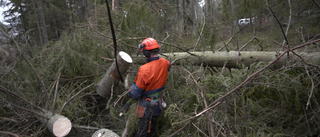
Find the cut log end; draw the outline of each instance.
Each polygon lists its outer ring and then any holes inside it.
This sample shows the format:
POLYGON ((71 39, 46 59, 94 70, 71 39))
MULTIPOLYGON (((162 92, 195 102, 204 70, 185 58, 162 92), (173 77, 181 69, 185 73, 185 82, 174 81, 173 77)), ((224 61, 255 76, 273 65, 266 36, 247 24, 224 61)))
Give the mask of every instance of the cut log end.
POLYGON ((56 136, 59 137, 63 137, 67 135, 71 131, 72 125, 69 119, 60 115, 56 115, 54 116, 50 119, 48 124, 50 125, 48 126, 49 130, 56 136))
POLYGON ((131 56, 126 53, 122 51, 120 51, 119 54, 121 58, 125 61, 129 63, 132 63, 133 61, 131 57, 131 56))
POLYGON ((97 131, 91 136, 94 137, 119 137, 119 135, 108 129, 101 129, 97 131))

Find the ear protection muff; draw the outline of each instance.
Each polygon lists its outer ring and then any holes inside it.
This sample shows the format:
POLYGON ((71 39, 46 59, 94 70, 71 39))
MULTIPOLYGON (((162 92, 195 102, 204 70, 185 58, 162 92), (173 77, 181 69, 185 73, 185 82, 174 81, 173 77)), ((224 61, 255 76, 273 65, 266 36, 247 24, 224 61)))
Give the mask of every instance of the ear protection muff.
POLYGON ((145 44, 141 45, 142 44, 139 44, 138 48, 137 57, 140 53, 140 52, 142 48, 143 55, 148 58, 149 57, 151 56, 149 51, 145 49, 145 44))
POLYGON ((148 58, 151 56, 149 51, 145 49, 145 44, 142 45, 143 51, 143 55, 148 58))

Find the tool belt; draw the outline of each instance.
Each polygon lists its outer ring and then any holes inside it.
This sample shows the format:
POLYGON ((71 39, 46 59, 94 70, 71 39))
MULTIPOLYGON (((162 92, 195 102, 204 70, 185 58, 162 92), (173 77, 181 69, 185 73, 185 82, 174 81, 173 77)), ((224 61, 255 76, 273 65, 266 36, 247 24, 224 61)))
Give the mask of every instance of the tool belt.
POLYGON ((151 94, 149 94, 146 99, 146 101, 149 100, 151 105, 153 106, 155 105, 159 105, 155 102, 159 102, 159 103, 161 110, 165 109, 167 106, 167 105, 163 97, 162 96, 163 91, 159 92, 158 92, 151 94))
MULTIPOLYGON (((140 99, 142 99, 144 103, 140 104, 138 102, 137 107, 137 108, 135 112, 135 116, 136 115, 140 118, 142 118, 143 117, 146 110, 147 108, 148 112, 147 113, 152 115, 155 107, 158 106, 161 110, 165 109, 167 105, 162 96, 162 91, 160 92, 158 92, 151 94, 148 95, 143 98, 140 99)), ((137 101, 140 102, 140 101, 141 100, 137 101)))

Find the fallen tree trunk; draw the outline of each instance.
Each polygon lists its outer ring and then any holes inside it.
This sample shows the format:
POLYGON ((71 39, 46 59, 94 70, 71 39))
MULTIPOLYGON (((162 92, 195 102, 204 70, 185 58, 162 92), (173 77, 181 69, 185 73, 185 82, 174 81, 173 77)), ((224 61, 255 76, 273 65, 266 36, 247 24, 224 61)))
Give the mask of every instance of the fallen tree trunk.
POLYGON ((63 116, 58 114, 54 114, 50 111, 43 110, 43 118, 40 118, 40 121, 43 123, 47 123, 47 126, 48 130, 56 136, 58 137, 62 137, 68 135, 71 130, 72 126, 72 125, 69 119, 63 116))
MULTIPOLYGON (((116 64, 116 61, 114 61, 112 65, 109 68, 102 79, 101 79, 97 85, 97 92, 100 96, 105 97, 106 97, 110 96, 111 92, 111 89, 114 82, 119 81, 121 77, 118 72, 116 64)), ((122 51, 121 50, 117 56, 117 60, 120 73, 123 77, 125 75, 129 67, 132 62, 132 58, 126 53, 122 51)))
MULTIPOLYGON (((253 51, 245 51, 237 52, 239 51, 221 52, 217 52, 208 51, 204 52, 192 52, 188 53, 184 52, 164 53, 160 56, 169 60, 175 64, 187 64, 191 63, 194 65, 202 65, 200 64, 216 67, 238 68, 242 65, 249 66, 253 63, 260 62, 269 62, 275 59, 280 53, 273 52, 253 51)), ((320 64, 320 52, 309 53, 305 52, 298 52, 297 54, 305 60, 310 63, 320 64)), ((291 53, 289 56, 285 56, 281 57, 279 61, 273 66, 278 68, 284 65, 289 62, 300 62, 301 60, 299 57, 291 53)), ((138 64, 142 64, 146 63, 145 58, 135 57, 134 62, 138 64)))

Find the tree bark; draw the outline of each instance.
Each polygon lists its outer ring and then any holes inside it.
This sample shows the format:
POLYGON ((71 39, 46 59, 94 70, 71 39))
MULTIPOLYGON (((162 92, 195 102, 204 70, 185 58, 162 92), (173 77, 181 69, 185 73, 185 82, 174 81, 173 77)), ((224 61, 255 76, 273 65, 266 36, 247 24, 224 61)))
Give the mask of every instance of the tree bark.
POLYGON ((38 18, 39 26, 40 26, 41 34, 39 34, 40 36, 38 37, 42 38, 42 44, 47 44, 48 40, 48 35, 46 25, 44 13, 41 1, 36 1, 38 0, 34 1, 37 8, 37 13, 35 14, 39 15, 35 18, 38 18))
MULTIPOLYGON (((111 89, 114 82, 119 81, 121 76, 119 74, 117 68, 115 60, 112 65, 109 68, 102 79, 101 79, 97 85, 97 92, 100 96, 105 97, 106 97, 110 96, 111 92, 111 89)), ((132 59, 127 53, 120 51, 118 55, 117 56, 117 60, 120 73, 123 77, 125 75, 129 67, 132 62, 132 59)))
POLYGON ((178 0, 177 3, 178 1, 177 6, 178 4, 177 9, 177 32, 178 38, 181 38, 184 32, 184 1, 182 0, 178 0))
MULTIPOLYGON (((191 63, 194 65, 200 65, 202 64, 214 67, 238 68, 242 65, 249 66, 254 63, 259 62, 269 62, 275 59, 279 53, 274 52, 252 51, 244 51, 240 52, 236 51, 224 52, 217 52, 208 51, 204 52, 190 52, 191 54, 184 52, 164 53, 160 56, 167 59, 170 61, 174 62, 174 64, 184 64, 191 63)), ((303 58, 310 63, 320 64, 320 52, 309 53, 301 52, 296 54, 300 55, 303 58)), ((290 56, 286 56, 281 58, 274 66, 276 68, 282 67, 284 65, 289 62, 300 62, 301 60, 300 58, 292 54, 290 56)), ((142 64, 146 63, 144 58, 134 57, 134 62, 138 64, 142 64)))
POLYGON ((40 121, 43 123, 47 123, 47 127, 49 131, 53 134, 58 137, 62 137, 67 135, 71 130, 72 126, 72 124, 69 119, 63 116, 58 114, 54 114, 50 111, 43 110, 44 113, 42 113, 45 118, 40 118, 40 121))

